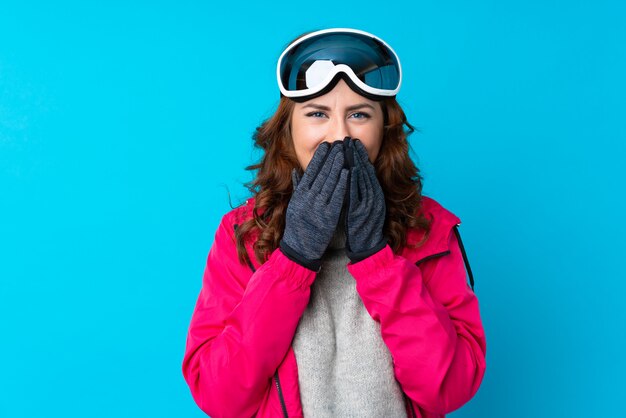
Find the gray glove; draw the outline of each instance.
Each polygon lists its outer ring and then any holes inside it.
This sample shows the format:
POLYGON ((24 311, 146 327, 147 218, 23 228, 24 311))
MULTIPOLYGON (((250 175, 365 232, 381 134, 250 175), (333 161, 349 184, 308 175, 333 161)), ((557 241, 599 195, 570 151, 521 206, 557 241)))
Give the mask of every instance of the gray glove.
POLYGON ((345 160, 352 160, 354 164, 351 170, 350 187, 346 204, 348 209, 345 220, 346 244, 346 254, 353 263, 360 261, 381 250, 386 246, 387 240, 383 235, 383 230, 386 214, 386 206, 384 193, 377 178, 374 166, 370 163, 367 151, 359 139, 345 141, 346 155, 352 154, 353 158, 345 160))
POLYGON ((283 253, 292 260, 314 271, 319 271, 321 264, 321 258, 333 237, 344 201, 344 197, 347 187, 348 169, 344 168, 344 153, 343 141, 339 140, 331 144, 324 142, 319 145, 301 179, 299 179, 295 167, 292 171, 294 190, 287 208, 285 229, 279 245, 283 253))

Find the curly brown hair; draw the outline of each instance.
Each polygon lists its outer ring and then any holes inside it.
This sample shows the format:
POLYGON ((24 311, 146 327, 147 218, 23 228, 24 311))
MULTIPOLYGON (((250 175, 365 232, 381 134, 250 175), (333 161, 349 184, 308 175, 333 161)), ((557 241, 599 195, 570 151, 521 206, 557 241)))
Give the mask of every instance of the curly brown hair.
MULTIPOLYGON (((262 149, 264 153, 259 163, 246 166, 246 170, 259 170, 255 179, 244 184, 255 199, 252 217, 238 226, 235 233, 238 255, 241 264, 250 262, 244 243, 250 237, 256 237, 253 247, 256 259, 261 265, 278 246, 284 231, 286 211, 293 191, 291 172, 295 167, 302 176, 302 169, 296 156, 291 133, 291 117, 296 103, 289 98, 281 97, 278 107, 275 113, 256 128, 253 137, 255 147, 262 149)), ((405 114, 396 99, 392 97, 379 99, 384 117, 384 128, 382 144, 374 165, 377 175, 385 196, 386 216, 383 234, 388 237, 390 246, 395 254, 406 246, 417 248, 427 240, 430 230, 431 221, 420 212, 421 205, 422 175, 409 156, 409 144, 406 138, 415 131, 419 131, 408 122, 405 114), (412 244, 407 242, 407 228, 416 228, 426 231, 418 243, 412 244), (408 126, 408 131, 404 131, 404 125, 408 126)), ((296 38, 292 42, 309 33, 305 32, 296 38)))

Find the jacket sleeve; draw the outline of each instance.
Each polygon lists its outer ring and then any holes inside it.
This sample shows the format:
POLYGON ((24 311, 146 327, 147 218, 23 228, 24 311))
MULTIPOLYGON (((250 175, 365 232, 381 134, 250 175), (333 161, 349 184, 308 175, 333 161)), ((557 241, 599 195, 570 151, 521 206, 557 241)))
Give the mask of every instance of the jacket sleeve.
POLYGON ((299 320, 307 305, 310 295, 310 285, 316 276, 314 272, 290 260, 278 249, 253 274, 248 266, 240 264, 237 258, 234 233, 226 220, 227 213, 216 231, 214 242, 208 254, 201 288, 190 323, 182 366, 182 372, 195 401, 202 410, 212 417, 250 417, 255 414, 272 382, 273 375, 289 348, 299 320))
POLYGON ((355 279, 357 291, 371 317, 381 324, 381 335, 392 356, 396 378, 407 395, 422 409, 437 414, 446 414, 459 408, 473 397, 480 385, 485 371, 486 342, 480 316, 477 298, 467 283, 464 262, 456 235, 451 232, 448 238, 450 253, 424 261, 420 268, 400 255, 394 254, 388 245, 377 253, 359 262, 346 266, 355 279))

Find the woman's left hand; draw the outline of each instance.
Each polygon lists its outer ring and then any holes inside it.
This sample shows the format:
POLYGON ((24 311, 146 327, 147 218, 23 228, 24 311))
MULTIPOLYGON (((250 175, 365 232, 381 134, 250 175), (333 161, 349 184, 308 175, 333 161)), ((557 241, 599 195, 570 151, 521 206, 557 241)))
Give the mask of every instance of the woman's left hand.
POLYGON ((360 261, 381 250, 388 243, 382 234, 386 215, 386 206, 384 194, 376 175, 375 169, 371 162, 366 149, 359 139, 345 141, 345 154, 353 153, 354 165, 350 172, 349 188, 346 205, 348 210, 345 219, 346 247, 346 254, 353 263, 360 261))

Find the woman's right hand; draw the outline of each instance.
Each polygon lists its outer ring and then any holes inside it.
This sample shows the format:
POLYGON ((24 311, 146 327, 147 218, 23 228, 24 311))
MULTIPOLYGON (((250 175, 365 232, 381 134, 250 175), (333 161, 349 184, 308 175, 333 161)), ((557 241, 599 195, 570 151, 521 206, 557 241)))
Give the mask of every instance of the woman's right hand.
POLYGON ((321 258, 328 246, 334 234, 343 204, 346 189, 349 169, 344 168, 343 140, 337 140, 331 144, 324 142, 319 145, 300 180, 295 168, 291 171, 294 184, 294 190, 286 211, 286 223, 284 233, 280 243, 281 250, 290 259, 312 270, 317 272, 321 266, 321 258))

